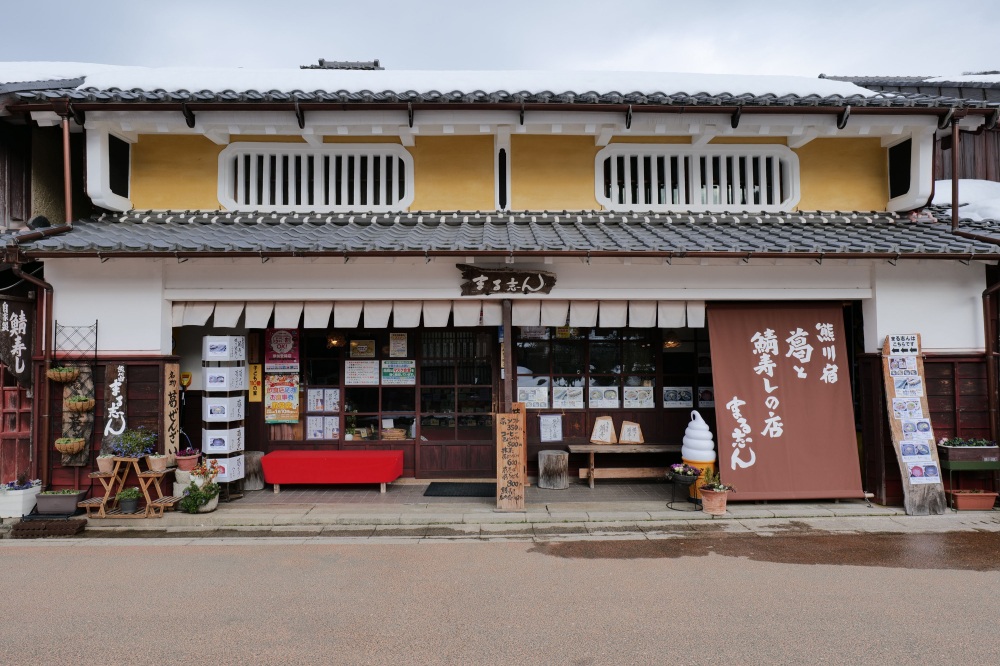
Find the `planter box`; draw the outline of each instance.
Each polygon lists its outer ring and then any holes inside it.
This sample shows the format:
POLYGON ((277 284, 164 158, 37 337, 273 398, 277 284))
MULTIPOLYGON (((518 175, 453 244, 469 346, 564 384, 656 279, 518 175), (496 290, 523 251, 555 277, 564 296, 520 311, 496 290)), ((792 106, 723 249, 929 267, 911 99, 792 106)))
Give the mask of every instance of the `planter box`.
POLYGON ((957 510, 992 510, 998 493, 992 493, 988 492, 976 493, 965 491, 949 491, 952 498, 952 506, 957 510))
POLYGON ((20 490, 11 490, 4 492, 0 492, 0 518, 19 518, 30 513, 35 506, 36 502, 36 498, 43 488, 39 485, 31 488, 20 490))
POLYGON ((77 510, 77 503, 83 500, 87 493, 86 489, 79 492, 71 494, 39 494, 37 497, 37 511, 41 514, 74 514, 77 510))
POLYGON ((992 447, 955 447, 938 445, 938 451, 940 460, 954 461, 974 461, 993 462, 1000 461, 1000 446, 992 447))

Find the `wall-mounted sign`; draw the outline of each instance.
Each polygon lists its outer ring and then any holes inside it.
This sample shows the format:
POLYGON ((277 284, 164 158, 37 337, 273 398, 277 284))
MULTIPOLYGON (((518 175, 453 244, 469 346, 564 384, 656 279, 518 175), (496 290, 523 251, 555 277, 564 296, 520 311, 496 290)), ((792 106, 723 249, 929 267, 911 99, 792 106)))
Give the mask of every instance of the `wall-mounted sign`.
POLYGON ((105 423, 103 434, 105 438, 122 434, 126 428, 126 408, 125 401, 127 393, 126 374, 125 365, 111 363, 106 366, 105 391, 105 423))
POLYGON ((248 366, 249 370, 249 402, 262 402, 262 366, 259 364, 252 364, 248 366))
POLYGON ((415 360, 383 360, 381 363, 381 381, 382 385, 415 385, 415 360))
POLYGON ((180 425, 179 416, 181 376, 179 363, 167 363, 164 367, 165 382, 164 391, 164 419, 163 438, 164 454, 174 454, 179 448, 179 441, 180 425))
POLYGON ((299 355, 298 331, 294 329, 265 329, 265 373, 299 372, 299 355))
POLYGON ((350 358, 375 358, 375 351, 376 349, 374 340, 350 340, 350 358))
POLYGON ((31 387, 32 324, 34 317, 34 307, 32 302, 18 299, 4 299, 0 304, 0 361, 15 378, 19 385, 26 388, 31 387))
POLYGON ((345 363, 345 370, 344 381, 345 385, 372 386, 379 386, 379 361, 355 361, 347 360, 345 363))
POLYGON ((478 296, 524 294, 549 294, 557 281, 554 273, 543 271, 514 270, 505 268, 486 268, 458 263, 457 268, 462 272, 461 296, 478 296))
POLYGON ((389 333, 389 339, 390 343, 389 348, 389 354, 390 358, 405 358, 407 355, 407 333, 389 333))

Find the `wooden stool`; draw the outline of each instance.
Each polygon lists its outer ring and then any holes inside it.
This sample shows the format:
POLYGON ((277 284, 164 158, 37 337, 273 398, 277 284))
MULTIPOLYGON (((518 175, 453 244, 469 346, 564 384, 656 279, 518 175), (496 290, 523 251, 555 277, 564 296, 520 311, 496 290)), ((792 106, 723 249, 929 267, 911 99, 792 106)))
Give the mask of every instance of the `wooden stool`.
POLYGON ((538 479, 538 488, 547 489, 565 489, 569 488, 568 465, 569 452, 557 450, 544 450, 539 452, 538 457, 539 472, 538 479))

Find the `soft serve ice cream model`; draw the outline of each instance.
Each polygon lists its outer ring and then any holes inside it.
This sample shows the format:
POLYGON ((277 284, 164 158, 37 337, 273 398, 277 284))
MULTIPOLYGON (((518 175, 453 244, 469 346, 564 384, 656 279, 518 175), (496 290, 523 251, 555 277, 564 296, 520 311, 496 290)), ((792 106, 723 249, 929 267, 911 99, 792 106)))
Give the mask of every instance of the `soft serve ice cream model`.
MULTIPOLYGON (((707 424, 703 419, 698 411, 694 410, 691 413, 691 419, 686 429, 682 442, 681 454, 683 462, 702 469, 704 477, 705 471, 714 470, 716 458, 715 447, 712 434, 707 424)), ((698 482, 691 486, 690 492, 692 497, 699 498, 698 482)))

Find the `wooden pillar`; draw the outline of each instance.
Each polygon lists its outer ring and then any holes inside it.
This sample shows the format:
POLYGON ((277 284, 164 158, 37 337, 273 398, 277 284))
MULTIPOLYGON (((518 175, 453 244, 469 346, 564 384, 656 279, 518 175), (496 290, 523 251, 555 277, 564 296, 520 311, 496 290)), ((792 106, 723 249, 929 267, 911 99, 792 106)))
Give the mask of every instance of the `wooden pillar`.
POLYGON ((512 304, 510 299, 503 299, 503 324, 502 365, 504 369, 503 380, 504 412, 511 412, 514 399, 514 387, 516 380, 516 369, 513 364, 513 339, 512 316, 512 304))

